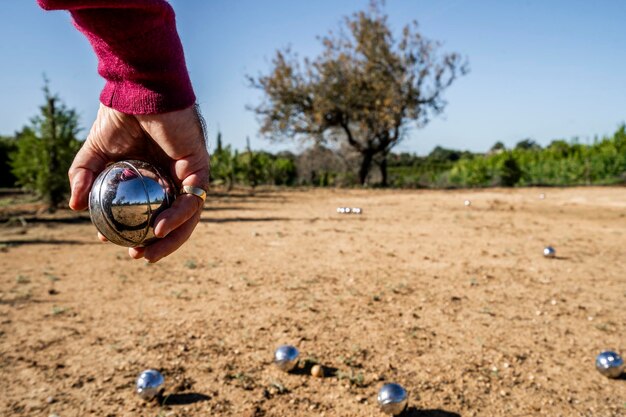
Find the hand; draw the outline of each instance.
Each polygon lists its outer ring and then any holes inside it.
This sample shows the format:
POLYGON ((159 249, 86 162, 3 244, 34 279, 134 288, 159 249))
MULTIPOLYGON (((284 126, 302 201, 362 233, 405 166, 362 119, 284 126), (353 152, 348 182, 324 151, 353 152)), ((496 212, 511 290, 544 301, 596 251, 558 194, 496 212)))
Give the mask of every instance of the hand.
MULTIPOLYGON (((95 121, 85 142, 75 158, 69 170, 69 176, 71 188, 70 208, 74 210, 83 210, 87 208, 89 192, 96 177, 109 163, 126 159, 138 159, 153 163, 167 171, 178 186, 190 185, 207 189, 209 182, 209 158, 206 148, 202 123, 199 115, 194 107, 168 113, 151 115, 131 115, 122 113, 101 104, 95 121)), ((170 208, 162 212, 155 221, 155 235, 161 239, 146 247, 129 248, 129 255, 136 259, 144 258, 150 262, 156 262, 179 248, 190 236, 199 221, 204 201, 196 196, 188 194, 179 195, 170 208)), ((99 234, 101 240, 106 241, 105 237, 99 234)))

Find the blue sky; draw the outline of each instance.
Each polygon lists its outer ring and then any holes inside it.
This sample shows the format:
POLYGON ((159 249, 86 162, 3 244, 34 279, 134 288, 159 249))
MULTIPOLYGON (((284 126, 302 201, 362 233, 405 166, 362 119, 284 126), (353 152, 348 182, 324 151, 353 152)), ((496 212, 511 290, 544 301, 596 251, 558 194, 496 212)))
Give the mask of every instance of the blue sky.
MULTIPOLYGON (((407 22, 417 19, 424 36, 444 42, 443 50, 459 52, 469 58, 471 72, 451 86, 445 96, 449 103, 444 114, 422 129, 416 130, 395 150, 426 153, 437 145, 483 152, 498 140, 509 146, 528 136, 544 145, 556 138, 579 138, 583 143, 613 132, 626 118, 626 31, 622 25, 626 16, 626 1, 530 0, 505 1, 453 0, 387 0, 386 9, 393 29, 397 32, 407 22)), ((301 56, 315 56, 321 49, 316 37, 338 27, 342 17, 367 6, 368 0, 319 0, 310 2, 286 0, 172 0, 193 84, 213 139, 219 126, 226 143, 242 148, 248 135, 254 148, 274 150, 299 147, 287 144, 273 145, 258 136, 258 123, 246 105, 259 103, 260 93, 248 87, 244 76, 268 72, 275 49, 289 46, 301 56)), ((53 90, 70 106, 78 110, 86 133, 97 111, 99 92, 103 84, 96 71, 96 60, 86 40, 73 27, 66 12, 42 12, 33 0, 9 0, 3 3, 3 23, 0 27, 2 67, 0 74, 0 134, 11 134, 26 124, 42 102, 42 74, 47 74, 53 90)))

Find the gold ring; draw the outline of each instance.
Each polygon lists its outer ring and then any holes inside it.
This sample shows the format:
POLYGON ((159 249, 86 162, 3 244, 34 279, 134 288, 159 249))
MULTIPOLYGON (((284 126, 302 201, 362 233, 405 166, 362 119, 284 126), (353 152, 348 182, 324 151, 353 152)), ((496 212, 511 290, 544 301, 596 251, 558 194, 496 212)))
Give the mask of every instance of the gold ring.
POLYGON ((203 189, 199 187, 184 185, 181 190, 181 194, 190 194, 194 195, 198 197, 204 201, 206 200, 206 191, 203 189))

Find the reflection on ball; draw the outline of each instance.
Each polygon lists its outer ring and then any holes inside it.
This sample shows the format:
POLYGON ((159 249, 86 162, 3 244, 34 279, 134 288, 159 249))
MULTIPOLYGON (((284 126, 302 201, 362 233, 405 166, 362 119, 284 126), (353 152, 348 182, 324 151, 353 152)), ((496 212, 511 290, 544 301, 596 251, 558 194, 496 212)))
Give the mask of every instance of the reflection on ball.
POLYGON ((175 189, 170 179, 165 176, 155 167, 145 162, 134 160, 128 160, 114 163, 108 166, 96 179, 92 187, 89 198, 89 209, 92 221, 100 233, 110 241, 121 246, 135 247, 148 245, 156 239, 154 235, 154 222, 157 216, 172 204, 176 195, 175 189))

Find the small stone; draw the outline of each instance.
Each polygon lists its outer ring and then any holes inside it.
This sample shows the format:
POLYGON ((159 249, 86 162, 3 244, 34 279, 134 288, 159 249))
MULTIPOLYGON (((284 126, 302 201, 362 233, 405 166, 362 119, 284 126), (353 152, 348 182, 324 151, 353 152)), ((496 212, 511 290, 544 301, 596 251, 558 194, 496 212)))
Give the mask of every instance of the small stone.
POLYGON ((256 417, 262 415, 262 413, 259 407, 254 407, 249 409, 248 409, 243 412, 243 416, 246 417, 256 417))

